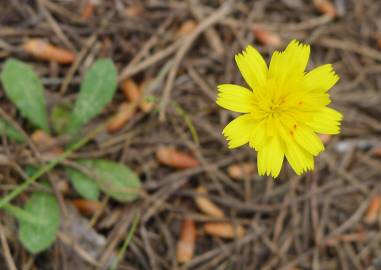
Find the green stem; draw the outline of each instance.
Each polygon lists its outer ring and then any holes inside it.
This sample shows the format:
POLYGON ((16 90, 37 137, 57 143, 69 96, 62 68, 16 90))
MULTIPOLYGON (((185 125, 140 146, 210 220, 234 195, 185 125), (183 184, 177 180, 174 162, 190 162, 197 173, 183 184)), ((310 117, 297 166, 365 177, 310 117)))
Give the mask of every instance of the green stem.
POLYGON ((139 222, 140 217, 141 216, 137 213, 134 218, 133 223, 131 227, 120 251, 117 257, 117 260, 115 261, 114 262, 110 269, 113 270, 115 270, 117 267, 120 261, 122 260, 125 253, 131 241, 136 229, 139 222))
POLYGON ((33 215, 31 214, 27 211, 21 208, 14 206, 10 204, 5 204, 3 207, 4 210, 9 214, 13 216, 19 220, 22 220, 35 225, 43 225, 47 223, 37 218, 33 215))
POLYGON ((36 173, 29 177, 20 185, 12 191, 3 197, 0 201, 0 209, 6 205, 12 200, 24 191, 41 176, 52 169, 58 164, 64 160, 69 156, 75 151, 84 145, 89 141, 97 134, 104 129, 105 124, 102 124, 86 136, 80 140, 69 147, 64 153, 40 168, 36 173))

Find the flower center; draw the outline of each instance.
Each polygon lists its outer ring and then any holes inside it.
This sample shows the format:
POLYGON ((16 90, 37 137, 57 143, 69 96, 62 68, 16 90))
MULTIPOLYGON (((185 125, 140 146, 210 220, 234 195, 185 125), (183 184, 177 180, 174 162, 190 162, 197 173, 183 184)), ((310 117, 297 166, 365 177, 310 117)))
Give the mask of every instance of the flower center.
POLYGON ((268 116, 274 116, 285 111, 285 105, 284 107, 285 102, 285 98, 279 98, 277 99, 271 99, 271 100, 268 105, 266 110, 265 110, 268 116))

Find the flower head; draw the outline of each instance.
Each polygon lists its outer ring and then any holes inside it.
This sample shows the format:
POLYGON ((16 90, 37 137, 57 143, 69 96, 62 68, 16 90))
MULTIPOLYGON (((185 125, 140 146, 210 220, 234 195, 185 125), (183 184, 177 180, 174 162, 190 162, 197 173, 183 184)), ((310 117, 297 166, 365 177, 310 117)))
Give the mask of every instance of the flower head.
POLYGON ((218 92, 217 104, 226 109, 236 112, 243 113, 232 121, 224 128, 223 133, 227 139, 229 148, 236 148, 247 143, 258 152, 257 157, 259 175, 270 175, 276 178, 279 174, 285 157, 291 166, 298 175, 314 168, 314 157, 324 150, 324 146, 317 134, 336 134, 340 132, 340 123, 342 119, 342 114, 326 106, 331 102, 328 91, 339 79, 330 63, 318 67, 309 72, 305 72, 310 52, 310 46, 292 40, 283 52, 275 51, 268 67, 259 52, 250 45, 240 54, 236 55, 235 59, 238 67, 250 90, 242 86, 231 84, 223 84, 218 86, 218 92))

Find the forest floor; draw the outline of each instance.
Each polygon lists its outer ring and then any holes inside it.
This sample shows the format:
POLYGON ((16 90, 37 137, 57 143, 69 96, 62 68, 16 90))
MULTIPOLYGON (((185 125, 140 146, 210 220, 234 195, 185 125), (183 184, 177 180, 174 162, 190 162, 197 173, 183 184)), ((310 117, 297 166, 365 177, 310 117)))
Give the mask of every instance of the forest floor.
MULTIPOLYGON (((106 1, 0 0, 0 61, 2 69, 6 60, 12 57, 31 65, 42 81, 49 115, 57 105, 73 106, 87 69, 99 58, 111 58, 117 68, 118 88, 111 102, 81 130, 91 138, 60 161, 42 177, 49 180, 46 186, 39 180, 11 200, 12 205, 22 207, 35 191, 43 190, 54 195, 60 205, 61 225, 52 245, 42 252, 31 255, 19 240, 17 219, 6 211, 0 211, 0 234, 1 238, 0 269, 218 269, 381 269, 381 103, 381 1, 374 0, 305 1, 301 0, 209 1, 120 0, 106 1), (311 45, 311 56, 308 69, 331 62, 341 79, 330 92, 333 107, 344 114, 341 134, 322 138, 327 149, 315 159, 315 171, 298 177, 286 163, 278 180, 257 175, 255 151, 247 146, 229 150, 221 129, 236 115, 218 107, 215 102, 217 85, 223 83, 245 84, 235 64, 234 56, 249 44, 255 46, 268 62, 274 49, 282 50, 293 38, 311 45), (138 176, 141 186, 138 198, 127 202, 116 200, 103 190, 97 200, 84 199, 73 186, 65 172, 64 166, 76 167, 80 159, 103 159, 127 166, 138 176), (76 59, 65 64, 36 57, 25 49, 25 43, 36 37, 74 54, 76 59), (152 103, 134 105, 131 113, 112 127, 97 129, 112 118, 126 106, 131 106, 134 98, 125 93, 128 86, 144 91, 152 103)), ((6 95, 1 84, 0 89, 1 116, 23 131, 28 138, 27 142, 19 143, 3 136, 0 146, 0 194, 2 198, 19 187, 28 175, 27 166, 46 164, 57 158, 55 150, 65 148, 68 144, 67 136, 54 131, 49 135, 40 131, 28 122, 6 95)))

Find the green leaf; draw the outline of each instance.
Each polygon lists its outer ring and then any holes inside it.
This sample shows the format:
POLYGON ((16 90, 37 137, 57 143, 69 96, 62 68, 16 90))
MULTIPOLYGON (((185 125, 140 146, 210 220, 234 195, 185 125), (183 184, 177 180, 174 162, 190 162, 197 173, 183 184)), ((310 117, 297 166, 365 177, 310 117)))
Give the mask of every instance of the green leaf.
POLYGON ((140 179, 134 172, 124 165, 106 160, 99 159, 97 160, 84 160, 79 162, 88 168, 89 168, 96 177, 93 181, 97 183, 100 189, 114 199, 121 202, 127 202, 132 201, 138 198, 140 193, 140 179))
POLYGON ((115 92, 117 85, 117 71, 111 59, 99 59, 90 68, 86 74, 81 86, 79 95, 76 101, 71 117, 70 124, 68 129, 69 133, 74 133, 93 118, 100 113, 105 106, 111 101, 115 92))
POLYGON ((23 220, 19 219, 19 238, 23 246, 31 253, 35 254, 45 250, 51 246, 55 240, 60 222, 60 214, 58 202, 55 197, 47 193, 41 192, 34 192, 23 209, 43 222, 42 224, 36 224, 23 220))
POLYGON ((0 118, 0 135, 4 135, 17 142, 21 142, 20 143, 25 141, 23 134, 22 134, 4 119, 0 118))
POLYGON ((27 211, 23 209, 16 206, 14 206, 10 204, 6 204, 4 207, 4 210, 9 214, 15 217, 16 219, 25 221, 30 223, 39 225, 44 224, 45 224, 44 221, 39 219, 27 211))
POLYGON ((53 129, 57 134, 64 134, 67 129, 69 124, 70 118, 70 114, 71 116, 68 106, 62 105, 57 105, 53 107, 52 112, 50 118, 53 129))
POLYGON ((85 165, 91 168, 94 173, 99 178, 98 184, 100 185, 100 189, 114 199, 121 202, 127 202, 135 200, 139 197, 140 190, 140 186, 141 186, 139 177, 131 170, 127 166, 117 163, 106 160, 98 159, 100 160, 95 160, 85 161, 85 165))
POLYGON ((98 200, 100 191, 98 185, 94 180, 87 176, 83 174, 77 170, 71 168, 67 168, 65 169, 71 183, 78 194, 79 194, 83 197, 90 200, 98 200))
POLYGON ((41 82, 31 66, 15 59, 10 59, 6 61, 0 76, 5 92, 8 97, 16 106, 20 111, 22 116, 28 119, 33 125, 46 131, 47 132, 49 131, 47 113, 45 99, 43 91, 43 87, 41 82))

